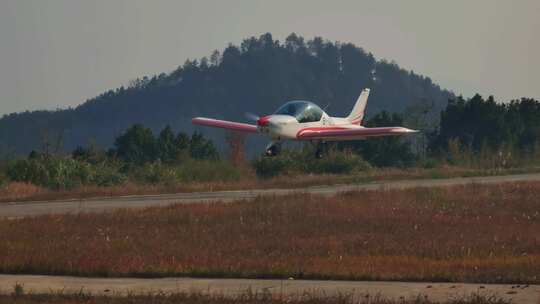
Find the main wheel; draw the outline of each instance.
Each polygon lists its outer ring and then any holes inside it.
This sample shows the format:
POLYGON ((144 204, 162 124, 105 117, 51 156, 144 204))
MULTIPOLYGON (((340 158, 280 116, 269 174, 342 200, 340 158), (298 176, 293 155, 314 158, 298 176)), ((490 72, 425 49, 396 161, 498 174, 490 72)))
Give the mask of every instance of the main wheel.
POLYGON ((272 145, 266 149, 266 156, 270 156, 270 157, 279 155, 280 150, 280 146, 278 145, 272 145))

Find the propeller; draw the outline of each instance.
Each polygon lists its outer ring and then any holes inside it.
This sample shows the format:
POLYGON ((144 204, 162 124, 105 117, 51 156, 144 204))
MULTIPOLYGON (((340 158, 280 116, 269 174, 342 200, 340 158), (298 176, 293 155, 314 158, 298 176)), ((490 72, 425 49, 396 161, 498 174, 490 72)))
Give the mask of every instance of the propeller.
POLYGON ((259 120, 260 118, 261 117, 257 115, 250 112, 247 112, 244 114, 247 119, 255 122, 259 120))

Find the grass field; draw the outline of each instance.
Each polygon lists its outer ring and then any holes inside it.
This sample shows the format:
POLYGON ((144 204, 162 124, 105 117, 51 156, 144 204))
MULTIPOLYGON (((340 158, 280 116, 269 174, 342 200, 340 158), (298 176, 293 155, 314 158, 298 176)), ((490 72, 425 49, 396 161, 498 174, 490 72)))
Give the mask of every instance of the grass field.
MULTIPOLYGON (((247 291, 241 294, 234 296, 212 295, 197 293, 158 294, 140 295, 129 295, 125 297, 109 296, 93 296, 82 293, 73 295, 59 293, 55 294, 34 294, 14 293, 10 295, 0 295, 0 304, 96 304, 183 304, 237 304, 278 304, 282 303, 295 304, 395 304, 430 304, 439 302, 433 302, 420 294, 415 298, 394 300, 382 298, 378 295, 358 295, 346 294, 331 296, 312 292, 308 292, 294 296, 278 296, 267 293, 254 293, 247 291)), ((474 294, 467 296, 458 297, 443 303, 454 304, 508 304, 512 302, 493 295, 485 295, 474 294)))
POLYGON ((327 198, 317 196, 297 195, 282 197, 263 197, 251 202, 182 205, 142 210, 124 210, 109 214, 93 214, 48 216, 0 221, 0 273, 61 274, 95 276, 178 276, 285 278, 289 277, 326 279, 439 281, 527 283, 540 283, 540 183, 516 183, 499 185, 473 185, 444 188, 354 192, 327 198))
POLYGON ((293 188, 311 186, 353 183, 364 183, 368 182, 407 179, 445 178, 475 176, 503 175, 540 172, 540 168, 520 168, 496 170, 492 169, 475 169, 447 166, 429 169, 417 168, 402 169, 394 168, 373 168, 365 171, 349 174, 334 175, 330 174, 296 175, 292 176, 282 175, 271 178, 259 178, 252 172, 247 171, 238 181, 230 181, 194 182, 182 184, 139 184, 127 182, 121 185, 105 187, 95 186, 82 186, 67 190, 53 190, 27 183, 15 182, 0 184, 0 202, 26 201, 37 200, 76 199, 130 195, 139 195, 173 193, 205 191, 235 190, 280 188, 293 188))
MULTIPOLYGON (((186 294, 180 293, 169 295, 149 295, 145 296, 137 295, 122 297, 79 295, 64 295, 60 294, 36 295, 10 295, 0 296, 0 304, 78 304, 146 304, 150 303, 155 304, 231 304, 235 303, 244 304, 278 304, 282 303, 297 304, 390 304, 398 303, 401 304, 429 304, 434 303, 420 296, 414 299, 389 300, 376 296, 365 296, 361 298, 356 298, 348 295, 334 296, 329 296, 313 294, 304 294, 300 296, 281 298, 272 297, 266 294, 257 294, 247 293, 232 297, 218 296, 212 296, 194 293, 195 294, 186 294)), ((444 303, 453 304, 505 304, 511 302, 495 296, 488 296, 472 295, 470 296, 451 300, 444 303)))

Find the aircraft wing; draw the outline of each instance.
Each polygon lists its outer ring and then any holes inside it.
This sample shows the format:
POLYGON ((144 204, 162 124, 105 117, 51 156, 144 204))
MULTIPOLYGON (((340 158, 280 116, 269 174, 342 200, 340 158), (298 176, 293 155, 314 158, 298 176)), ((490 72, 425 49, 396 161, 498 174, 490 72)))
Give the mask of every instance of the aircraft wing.
POLYGON ((257 126, 249 124, 227 121, 214 119, 201 117, 197 117, 192 119, 192 123, 198 125, 227 129, 237 131, 251 133, 257 133, 258 131, 257 126))
POLYGON ((368 137, 387 136, 400 135, 419 132, 418 131, 409 129, 402 127, 385 127, 363 128, 330 127, 319 127, 317 128, 309 128, 301 129, 297 134, 297 139, 304 140, 332 140, 336 141, 343 140, 353 140, 362 139, 368 137))

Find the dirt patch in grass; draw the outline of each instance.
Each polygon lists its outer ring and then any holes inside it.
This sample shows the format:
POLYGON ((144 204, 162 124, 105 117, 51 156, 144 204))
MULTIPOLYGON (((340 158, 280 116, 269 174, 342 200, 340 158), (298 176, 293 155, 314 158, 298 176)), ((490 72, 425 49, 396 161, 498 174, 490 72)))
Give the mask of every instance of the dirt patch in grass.
POLYGON ((295 195, 283 197, 262 197, 249 201, 226 204, 193 204, 141 210, 122 210, 107 214, 54 215, 12 220, 0 220, 0 271, 5 273, 61 274, 92 276, 193 276, 216 277, 345 279, 364 280, 451 281, 495 283, 540 283, 540 183, 514 183, 497 185, 469 185, 442 188, 352 192, 330 197, 295 195))

